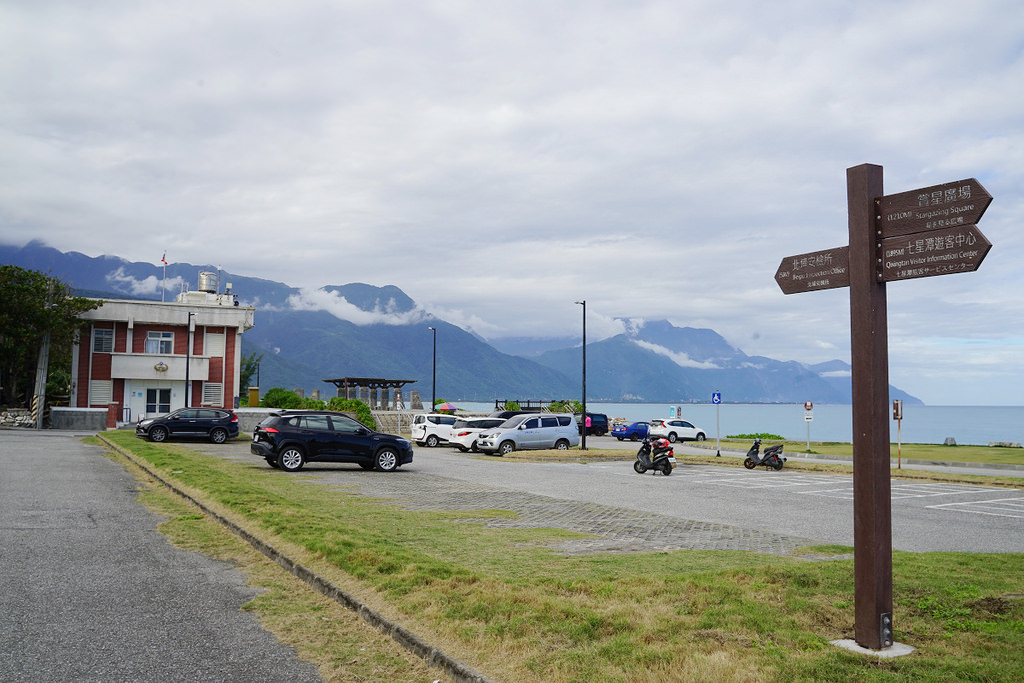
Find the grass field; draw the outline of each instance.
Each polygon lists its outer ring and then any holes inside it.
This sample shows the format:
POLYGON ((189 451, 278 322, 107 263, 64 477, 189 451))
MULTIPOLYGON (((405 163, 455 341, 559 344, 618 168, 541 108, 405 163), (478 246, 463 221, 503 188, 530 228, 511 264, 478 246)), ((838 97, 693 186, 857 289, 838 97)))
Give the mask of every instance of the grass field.
MULTIPOLYGON (((894 553, 894 611, 897 640, 918 649, 909 656, 885 660, 853 654, 828 644, 831 640, 853 637, 853 560, 769 556, 743 552, 687 551, 569 556, 553 552, 546 543, 575 534, 555 529, 495 529, 479 524, 482 514, 412 512, 253 464, 237 464, 203 455, 183 445, 146 443, 129 433, 113 432, 103 435, 193 495, 439 647, 495 680, 584 681, 1024 681, 1024 554, 894 553)), ((376 636, 336 607, 296 586, 269 562, 247 558, 244 545, 154 483, 143 497, 170 519, 162 528, 178 544, 235 562, 268 591, 248 605, 283 641, 294 643, 328 680, 433 680, 438 678, 384 637, 376 636)), ((800 553, 825 558, 847 555, 849 547, 816 547, 800 553)), ((508 510, 492 510, 486 515, 512 515, 508 510)))

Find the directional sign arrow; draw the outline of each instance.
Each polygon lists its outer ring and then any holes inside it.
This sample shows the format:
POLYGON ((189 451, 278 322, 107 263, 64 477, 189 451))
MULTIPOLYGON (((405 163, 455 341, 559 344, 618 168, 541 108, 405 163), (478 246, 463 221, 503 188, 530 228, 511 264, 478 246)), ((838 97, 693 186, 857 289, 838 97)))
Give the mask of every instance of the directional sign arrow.
POLYGON ((776 280, 784 294, 789 294, 849 286, 849 246, 841 247, 787 257, 783 259, 775 275, 776 280))
POLYGON ((883 263, 882 274, 885 282, 900 280, 976 271, 992 246, 976 225, 965 225, 883 239, 883 263))
POLYGON ((877 202, 878 224, 884 238, 916 233, 941 228, 960 227, 978 223, 993 198, 976 179, 972 178, 881 197, 877 202))

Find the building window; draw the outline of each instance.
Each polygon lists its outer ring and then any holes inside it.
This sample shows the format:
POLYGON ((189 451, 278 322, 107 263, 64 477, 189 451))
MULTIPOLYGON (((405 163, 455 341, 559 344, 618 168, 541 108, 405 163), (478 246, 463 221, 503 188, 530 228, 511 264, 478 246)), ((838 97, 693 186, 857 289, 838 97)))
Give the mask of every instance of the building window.
POLYGON ((147 335, 145 350, 146 354, 162 354, 169 355, 173 353, 174 332, 156 332, 150 331, 147 335))
POLYGON ((170 412, 171 389, 147 389, 146 402, 146 411, 147 415, 165 414, 170 412))
POLYGON ((92 380, 89 384, 89 405, 109 405, 112 399, 112 382, 109 380, 92 380))
POLYGON ((212 357, 223 357, 225 354, 225 335, 222 333, 207 333, 205 339, 205 355, 212 357))
POLYGON ((202 401, 203 405, 221 406, 223 398, 223 383, 215 382, 205 382, 203 386, 202 395, 202 401))
POLYGON ((93 347, 93 352, 98 353, 111 353, 113 349, 113 329, 94 328, 92 331, 93 347))

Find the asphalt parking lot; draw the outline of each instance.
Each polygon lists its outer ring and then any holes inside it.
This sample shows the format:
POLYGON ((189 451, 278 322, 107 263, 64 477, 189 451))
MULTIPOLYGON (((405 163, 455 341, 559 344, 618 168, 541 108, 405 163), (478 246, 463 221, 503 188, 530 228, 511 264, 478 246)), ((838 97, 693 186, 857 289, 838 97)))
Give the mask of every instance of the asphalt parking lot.
MULTIPOLYGON (((355 466, 311 463, 301 471, 327 484, 352 487, 368 496, 391 498, 412 509, 453 510, 501 508, 519 511, 518 524, 568 528, 608 538, 586 544, 594 551, 613 548, 623 551, 687 548, 722 548, 785 553, 801 546, 826 544, 853 545, 852 477, 847 475, 813 474, 790 470, 772 471, 686 464, 686 454, 679 455, 679 466, 672 476, 634 473, 630 461, 534 462, 462 453, 447 447, 416 447, 414 461, 390 475, 363 471, 355 466)), ((911 551, 1024 552, 1024 478, 1020 489, 892 480, 894 549, 911 551)), ((247 441, 241 438, 224 447, 198 443, 193 446, 214 455, 265 466, 262 460, 249 454, 247 441)))

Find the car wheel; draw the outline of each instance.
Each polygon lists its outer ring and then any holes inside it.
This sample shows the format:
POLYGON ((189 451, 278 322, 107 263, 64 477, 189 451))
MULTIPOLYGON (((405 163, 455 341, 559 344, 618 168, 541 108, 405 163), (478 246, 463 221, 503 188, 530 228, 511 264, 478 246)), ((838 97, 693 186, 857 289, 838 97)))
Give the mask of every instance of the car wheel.
POLYGON ((375 465, 377 470, 385 472, 390 472, 395 470, 398 466, 398 454, 393 448, 385 447, 378 451, 375 458, 375 465))
POLYGON ((620 442, 624 440, 624 437, 616 437, 620 442))
POLYGON ((217 444, 222 444, 226 442, 228 435, 227 430, 220 428, 214 428, 210 433, 209 437, 211 442, 217 444))
POLYGON ((474 441, 471 446, 470 449, 474 453, 479 451, 477 444, 477 443, 474 439, 474 441))
POLYGON ((568 440, 561 439, 556 442, 555 447, 556 450, 565 451, 569 450, 570 446, 568 440))
POLYGON ((698 433, 696 439, 699 443, 705 441, 706 437, 704 433, 698 433))
MULTIPOLYGON (((470 449, 464 446, 460 445, 459 444, 458 448, 460 452, 465 453, 469 451, 470 449)), ((474 449, 472 450, 475 450, 475 446, 474 449)))
POLYGON ((499 455, 503 456, 511 453, 515 451, 515 446, 514 442, 510 441, 505 441, 500 444, 498 451, 499 455))
POLYGON ((266 457, 265 459, 269 466, 273 468, 279 468, 278 463, 276 459, 272 457, 266 457))
POLYGON ((426 440, 426 445, 431 448, 436 447, 439 441, 438 437, 435 435, 429 435, 426 440))
POLYGON ((677 441, 677 437, 676 433, 672 432, 667 437, 670 443, 674 443, 677 441))
POLYGON ((639 460, 635 460, 633 464, 634 471, 639 474, 643 474, 648 470, 639 460))
POLYGON ((298 471, 304 465, 304 456, 302 451, 297 447, 287 447, 280 455, 278 459, 279 466, 284 470, 290 472, 298 471))
POLYGON ((374 468, 374 464, 372 463, 358 463, 361 468, 365 470, 373 470, 374 468))
POLYGON ((745 468, 750 469, 754 469, 756 465, 755 465, 754 461, 750 458, 745 458, 744 463, 745 468))
POLYGON ((168 431, 165 427, 159 426, 152 427, 149 432, 149 437, 152 442, 164 442, 168 437, 168 431))
POLYGON ((639 438, 638 435, 634 433, 634 434, 631 435, 630 440, 634 442, 638 441, 639 438))

